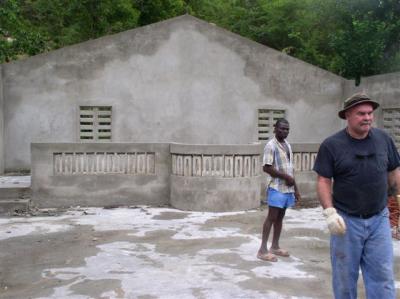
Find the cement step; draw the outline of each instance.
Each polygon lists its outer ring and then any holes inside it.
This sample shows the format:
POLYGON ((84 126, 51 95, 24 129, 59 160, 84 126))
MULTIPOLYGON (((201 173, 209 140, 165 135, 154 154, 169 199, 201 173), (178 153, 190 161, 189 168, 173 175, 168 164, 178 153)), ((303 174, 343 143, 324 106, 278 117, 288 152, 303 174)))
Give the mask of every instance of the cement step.
POLYGON ((29 206, 31 194, 31 176, 0 176, 0 215, 6 216, 9 215, 21 214, 25 213, 29 211, 29 206))
POLYGON ((4 200, 15 199, 29 199, 31 196, 31 191, 30 187, 1 187, 0 190, 0 202, 4 200))
POLYGON ((26 213, 29 209, 29 207, 30 199, 4 199, 0 201, 0 215, 7 216, 12 216, 16 214, 21 214, 26 213))

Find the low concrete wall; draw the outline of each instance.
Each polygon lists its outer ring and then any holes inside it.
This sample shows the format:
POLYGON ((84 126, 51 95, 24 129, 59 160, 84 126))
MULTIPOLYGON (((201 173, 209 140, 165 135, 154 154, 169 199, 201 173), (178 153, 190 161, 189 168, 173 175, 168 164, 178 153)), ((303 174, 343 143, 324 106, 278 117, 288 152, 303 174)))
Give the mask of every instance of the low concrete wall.
POLYGON ((1 65, 0 66, 0 174, 4 174, 4 124, 4 106, 3 87, 3 78, 2 80, 3 74, 3 69, 1 65))
POLYGON ((173 207, 184 210, 205 211, 210 211, 217 212, 243 210, 257 208, 260 204, 259 196, 260 192, 261 172, 261 168, 260 159, 262 148, 260 144, 245 145, 187 145, 171 144, 172 161, 171 192, 170 202, 173 207))
MULTIPOLYGON (((140 204, 153 205, 170 204, 174 207, 182 210, 211 211, 215 212, 243 210, 257 208, 265 196, 265 188, 268 178, 262 171, 262 159, 263 145, 258 143, 242 145, 198 145, 159 143, 32 143, 31 147, 32 163, 32 200, 34 206, 44 207, 132 205, 140 204)), ((319 144, 292 144, 296 174, 296 181, 303 198, 302 206, 317 206, 315 187, 315 175, 312 170, 319 144)))
POLYGON ((319 147, 319 143, 295 143, 291 144, 294 158, 294 163, 295 175, 296 183, 302 198, 301 202, 297 203, 299 207, 314 207, 319 205, 316 192, 316 174, 313 170, 312 171, 319 147))
POLYGON ((169 144, 163 144, 149 143, 145 144, 133 143, 32 143, 31 148, 32 162, 32 200, 34 206, 43 207, 96 206, 145 204, 152 205, 168 204, 169 192, 170 159, 169 144))

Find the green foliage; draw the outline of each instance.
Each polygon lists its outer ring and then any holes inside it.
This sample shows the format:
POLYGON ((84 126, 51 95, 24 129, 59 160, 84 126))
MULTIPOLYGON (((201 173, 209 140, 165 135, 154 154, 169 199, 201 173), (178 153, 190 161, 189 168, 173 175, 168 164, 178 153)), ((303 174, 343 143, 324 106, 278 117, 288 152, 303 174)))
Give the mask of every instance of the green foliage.
POLYGON ((180 15, 186 13, 186 4, 184 0, 135 0, 136 5, 140 12, 139 25, 145 25, 156 22, 160 21, 180 15))
POLYGON ((231 20, 235 19, 234 10, 241 7, 235 5, 237 1, 233 0, 187 0, 187 6, 191 14, 199 18, 230 30, 233 30, 231 20))
POLYGON ((23 15, 25 19, 29 20, 32 26, 38 29, 48 37, 47 42, 50 48, 56 48, 109 34, 110 34, 136 27, 139 16, 139 12, 130 0, 29 0, 25 0, 23 4, 23 15))
POLYGON ((19 3, 15 0, 0 1, 0 62, 5 62, 30 55, 35 55, 45 50, 45 46, 43 42, 43 38, 40 32, 34 28, 30 28, 29 23, 21 17, 19 3))
POLYGON ((355 78, 358 82, 360 77, 384 72, 400 70, 400 2, 396 0, 217 0, 0 0, 0 63, 50 50, 159 21, 183 14, 188 13, 288 54, 348 78, 355 78))
POLYGON ((137 26, 140 13, 136 8, 133 2, 128 0, 8 0, 0 1, 0 62, 8 61, 23 56, 35 54, 106 35, 133 28, 137 26))
POLYGON ((354 79, 358 82, 360 77, 390 71, 400 71, 400 46, 399 42, 400 34, 400 2, 393 0, 277 0, 239 0, 217 1, 197 0, 202 4, 192 7, 196 15, 256 41, 350 79, 354 79))
POLYGON ((394 42, 397 46, 397 41, 391 38, 397 28, 384 17, 385 12, 382 11, 382 5, 385 1, 358 0, 350 2, 342 1, 336 2, 336 24, 337 22, 336 30, 330 34, 330 45, 335 54, 329 69, 347 78, 354 78, 358 83, 361 76, 367 76, 387 71, 388 61, 393 61, 394 52, 391 53, 387 50, 392 48, 394 42))

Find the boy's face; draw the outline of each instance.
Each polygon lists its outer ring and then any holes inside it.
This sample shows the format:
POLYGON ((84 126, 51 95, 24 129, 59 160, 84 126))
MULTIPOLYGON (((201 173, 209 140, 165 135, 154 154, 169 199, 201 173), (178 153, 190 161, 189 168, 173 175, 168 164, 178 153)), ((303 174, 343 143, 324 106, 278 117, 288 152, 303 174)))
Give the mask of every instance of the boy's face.
POLYGON ((282 140, 286 139, 289 133, 289 124, 287 123, 281 122, 276 125, 274 130, 275 136, 278 140, 282 140))

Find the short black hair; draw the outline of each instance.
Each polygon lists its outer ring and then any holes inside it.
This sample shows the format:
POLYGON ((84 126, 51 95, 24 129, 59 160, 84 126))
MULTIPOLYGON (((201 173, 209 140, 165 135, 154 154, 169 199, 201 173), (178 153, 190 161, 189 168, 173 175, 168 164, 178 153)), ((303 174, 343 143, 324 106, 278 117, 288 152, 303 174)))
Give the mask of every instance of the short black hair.
POLYGON ((289 124, 288 120, 284 118, 281 118, 277 119, 274 125, 274 127, 278 127, 277 126, 282 123, 289 124))

